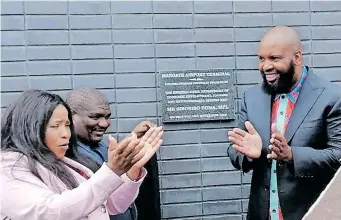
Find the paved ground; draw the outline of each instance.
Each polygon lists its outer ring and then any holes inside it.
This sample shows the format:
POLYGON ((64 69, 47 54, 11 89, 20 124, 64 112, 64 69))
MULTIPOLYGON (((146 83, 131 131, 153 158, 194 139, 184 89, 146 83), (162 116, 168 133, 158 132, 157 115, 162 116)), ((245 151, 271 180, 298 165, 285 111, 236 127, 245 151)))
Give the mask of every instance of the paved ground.
POLYGON ((307 214, 303 219, 304 220, 340 220, 341 218, 341 168, 340 168, 332 180, 321 195, 317 201, 311 208, 307 214))

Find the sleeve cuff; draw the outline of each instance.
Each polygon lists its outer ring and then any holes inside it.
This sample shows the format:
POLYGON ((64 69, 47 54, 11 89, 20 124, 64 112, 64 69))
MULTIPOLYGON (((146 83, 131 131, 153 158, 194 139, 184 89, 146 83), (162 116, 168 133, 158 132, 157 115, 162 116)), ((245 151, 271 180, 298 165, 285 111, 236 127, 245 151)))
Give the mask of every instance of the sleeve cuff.
POLYGON ((121 178, 108 167, 106 163, 103 163, 103 164, 98 171, 95 172, 90 178, 90 179, 93 183, 97 187, 101 188, 107 192, 108 192, 109 195, 118 188, 122 185, 124 184, 124 180, 121 178), (104 183, 109 183, 107 184, 102 184, 104 183))
POLYGON ((142 168, 140 174, 139 173, 139 178, 136 180, 135 181, 130 179, 127 175, 126 173, 121 176, 121 177, 125 183, 136 183, 140 184, 144 179, 147 174, 147 170, 144 168, 142 168))

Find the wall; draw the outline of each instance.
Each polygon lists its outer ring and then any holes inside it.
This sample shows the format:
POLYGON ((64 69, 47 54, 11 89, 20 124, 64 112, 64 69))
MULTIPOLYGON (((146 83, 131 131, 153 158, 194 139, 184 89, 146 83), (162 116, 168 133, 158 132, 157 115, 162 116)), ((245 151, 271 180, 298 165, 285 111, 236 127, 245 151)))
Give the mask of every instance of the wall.
MULTIPOLYGON (((162 70, 174 70, 224 68, 237 69, 236 106, 243 92, 248 88, 261 80, 257 67, 256 47, 261 35, 271 26, 281 24, 294 26, 302 35, 306 64, 313 67, 316 73, 336 83, 341 83, 341 2, 313 1, 289 2, 267 1, 258 2, 224 1, 219 2, 197 1, 153 2, 149 1, 129 2, 11 2, 1 1, 1 107, 4 108, 18 96, 22 90, 31 88, 44 89, 64 96, 71 89, 81 87, 95 87, 104 92, 110 101, 113 114, 110 132, 121 136, 130 131, 140 120, 149 119, 155 122, 160 119, 160 107, 156 73, 162 70)), ((159 153, 160 186, 163 219, 218 219, 239 220, 246 211, 249 190, 250 174, 244 175, 234 170, 226 156, 227 142, 227 131, 236 124, 233 120, 229 122, 195 123, 164 125, 166 132, 163 145, 159 153)))

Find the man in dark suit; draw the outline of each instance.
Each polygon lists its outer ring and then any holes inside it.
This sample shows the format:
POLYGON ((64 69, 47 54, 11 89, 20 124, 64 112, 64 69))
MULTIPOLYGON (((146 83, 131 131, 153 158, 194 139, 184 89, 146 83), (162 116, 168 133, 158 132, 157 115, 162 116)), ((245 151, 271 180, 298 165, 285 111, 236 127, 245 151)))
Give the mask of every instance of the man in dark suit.
POLYGON ((245 93, 242 100, 238 123, 238 127, 228 132, 229 139, 232 143, 228 149, 228 154, 234 167, 245 172, 253 170, 248 210, 248 219, 257 220, 275 220, 279 219, 292 220, 298 220, 302 218, 331 179, 340 165, 341 151, 341 89, 336 85, 324 80, 311 72, 308 67, 303 66, 302 49, 300 37, 294 29, 284 26, 278 26, 269 30, 261 39, 258 50, 259 64, 259 69, 263 78, 263 84, 252 88, 245 93))
MULTIPOLYGON (((97 171, 102 163, 107 160, 107 143, 103 139, 104 135, 111 123, 110 117, 111 113, 110 106, 107 99, 104 94, 97 90, 92 88, 78 88, 69 93, 66 101, 73 113, 73 121, 77 138, 77 148, 79 153, 89 158, 94 162, 91 167, 90 163, 88 166, 93 172, 97 171)), ((148 174, 141 185, 138 196, 135 203, 134 203, 122 214, 110 216, 110 220, 158 220, 161 218, 160 209, 159 187, 158 180, 158 171, 156 154, 155 154, 145 166, 148 172, 148 174)), ((154 126, 152 122, 148 121, 142 121, 136 126, 132 132, 140 139, 150 127, 154 126)))

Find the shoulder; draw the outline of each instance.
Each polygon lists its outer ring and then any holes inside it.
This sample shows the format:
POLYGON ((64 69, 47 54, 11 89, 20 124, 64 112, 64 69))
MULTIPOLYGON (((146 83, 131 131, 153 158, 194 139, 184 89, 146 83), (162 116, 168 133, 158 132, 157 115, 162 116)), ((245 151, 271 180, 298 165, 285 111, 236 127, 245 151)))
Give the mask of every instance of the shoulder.
MULTIPOLYGON (((1 173, 2 177, 5 177, 9 179, 7 180, 19 179, 23 181, 27 181, 29 182, 34 181, 38 178, 32 174, 29 163, 28 158, 28 157, 21 153, 15 152, 2 152, 1 155, 1 173)), ((38 168, 38 166, 35 167, 38 168)), ((37 181, 40 182, 40 180, 37 181)))
POLYGON ((326 81, 325 84, 325 94, 326 92, 329 96, 330 94, 332 98, 339 100, 341 97, 341 86, 340 86, 335 83, 331 83, 333 82, 326 81))
POLYGON ((313 79, 309 81, 312 87, 316 87, 323 88, 323 98, 327 98, 327 99, 335 101, 335 102, 341 99, 341 86, 340 86, 335 83, 329 81, 322 77, 315 74, 316 73, 311 73, 311 78, 313 79))
POLYGON ((247 89, 243 95, 245 98, 257 96, 260 94, 264 94, 263 87, 262 89, 262 84, 259 84, 252 86, 248 89, 247 89))
POLYGON ((1 164, 2 169, 9 168, 7 167, 12 167, 16 165, 20 167, 23 166, 28 166, 28 157, 23 154, 18 152, 8 151, 2 151, 0 156, 1 164))

